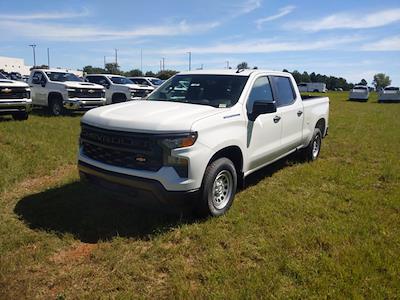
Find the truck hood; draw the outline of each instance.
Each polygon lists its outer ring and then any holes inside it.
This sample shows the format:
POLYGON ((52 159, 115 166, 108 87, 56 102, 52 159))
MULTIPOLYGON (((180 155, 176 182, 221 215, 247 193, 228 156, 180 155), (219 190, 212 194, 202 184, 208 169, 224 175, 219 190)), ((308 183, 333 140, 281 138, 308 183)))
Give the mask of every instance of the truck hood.
POLYGON ((0 87, 23 87, 27 88, 30 86, 27 83, 19 81, 15 81, 6 79, 0 79, 0 87))
POLYGON ((159 101, 137 100, 124 103, 116 104, 90 110, 83 117, 82 122, 90 125, 110 129, 137 132, 175 132, 190 131, 193 123, 201 119, 224 112, 228 109, 216 108, 210 106, 159 101))
POLYGON ((104 87, 100 85, 92 83, 84 82, 71 81, 67 81, 62 83, 65 84, 67 88, 89 88, 100 89, 104 89, 104 87))

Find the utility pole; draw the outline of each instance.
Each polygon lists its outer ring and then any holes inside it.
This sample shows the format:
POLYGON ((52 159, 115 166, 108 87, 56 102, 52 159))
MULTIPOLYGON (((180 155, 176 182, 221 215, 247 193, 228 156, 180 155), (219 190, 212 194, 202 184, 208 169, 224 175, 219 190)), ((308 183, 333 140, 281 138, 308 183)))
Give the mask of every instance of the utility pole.
POLYGON ((104 70, 106 66, 106 56, 104 56, 104 70))
POLYGON ((190 50, 188 53, 187 51, 189 58, 188 56, 189 62, 189 71, 191 71, 191 56, 192 52, 190 50))
POLYGON ((118 49, 115 48, 115 62, 117 68, 118 66, 118 49))
POLYGON ((229 69, 229 61, 226 61, 226 68, 229 69))
POLYGON ((143 50, 142 48, 140 53, 141 65, 141 71, 143 75, 143 50))
POLYGON ((162 60, 162 70, 165 71, 165 57, 163 57, 162 60))
POLYGON ((47 53, 48 67, 50 70, 50 55, 49 48, 47 48, 47 53))
POLYGON ((162 60, 160 60, 160 73, 162 70, 162 60))
POLYGON ((28 46, 32 47, 33 51, 33 55, 34 65, 33 67, 36 67, 36 59, 35 52, 36 44, 32 44, 28 46))

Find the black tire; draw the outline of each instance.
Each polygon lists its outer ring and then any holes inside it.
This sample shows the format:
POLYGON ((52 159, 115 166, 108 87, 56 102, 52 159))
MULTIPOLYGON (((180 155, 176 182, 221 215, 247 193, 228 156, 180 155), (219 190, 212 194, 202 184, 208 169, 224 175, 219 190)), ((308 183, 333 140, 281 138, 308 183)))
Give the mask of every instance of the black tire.
POLYGON ((318 157, 320 153, 322 142, 322 133, 320 129, 315 127, 314 131, 313 136, 308 146, 302 150, 303 154, 305 160, 310 161, 315 161, 318 157))
POLYGON ((112 97, 112 104, 117 103, 126 102, 127 100, 126 95, 122 94, 121 94, 117 93, 119 94, 114 94, 112 97))
POLYGON ((316 89, 312 92, 320 92, 318 91, 320 90, 316 89))
POLYGON ((17 121, 20 121, 27 120, 29 116, 30 115, 26 112, 18 112, 20 113, 16 113, 12 114, 13 119, 17 121))
POLYGON ((54 98, 49 100, 49 112, 54 116, 59 116, 63 114, 64 113, 64 109, 62 101, 62 99, 58 98, 54 98))
POLYGON ((203 180, 201 195, 197 207, 197 212, 202 216, 220 216, 227 212, 232 205, 236 193, 237 185, 237 173, 234 165, 231 160, 224 158, 220 158, 210 163, 207 167, 203 180), (214 192, 219 189, 218 195, 214 192))

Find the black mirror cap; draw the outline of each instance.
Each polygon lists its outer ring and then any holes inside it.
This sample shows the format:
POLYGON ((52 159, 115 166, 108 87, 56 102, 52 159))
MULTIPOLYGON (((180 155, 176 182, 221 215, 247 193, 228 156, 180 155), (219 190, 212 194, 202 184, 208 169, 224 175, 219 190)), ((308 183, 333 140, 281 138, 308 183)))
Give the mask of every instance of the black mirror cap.
POLYGON ((254 101, 252 111, 248 116, 249 120, 251 121, 255 121, 258 116, 264 114, 275 113, 277 110, 276 103, 274 102, 254 101))

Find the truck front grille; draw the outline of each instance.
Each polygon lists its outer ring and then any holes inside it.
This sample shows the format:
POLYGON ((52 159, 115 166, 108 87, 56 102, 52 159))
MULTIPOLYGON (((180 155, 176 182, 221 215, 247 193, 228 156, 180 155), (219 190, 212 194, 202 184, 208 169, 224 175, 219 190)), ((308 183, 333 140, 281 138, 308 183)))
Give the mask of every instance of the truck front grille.
POLYGON ((30 98, 30 92, 25 89, 27 88, 1 87, 0 88, 0 99, 19 99, 30 98))
POLYGON ((151 91, 149 90, 144 89, 142 90, 136 90, 136 92, 132 93, 133 97, 138 97, 143 98, 147 96, 151 91))
POLYGON ((74 91, 70 91, 69 93, 69 97, 72 98, 102 98, 104 97, 104 93, 102 90, 98 89, 77 89, 74 91))
POLYGON ((152 134, 131 133, 119 131, 107 130, 83 124, 80 139, 83 154, 94 160, 104 163, 116 166, 133 169, 153 171, 157 171, 163 166, 163 150, 152 134))

